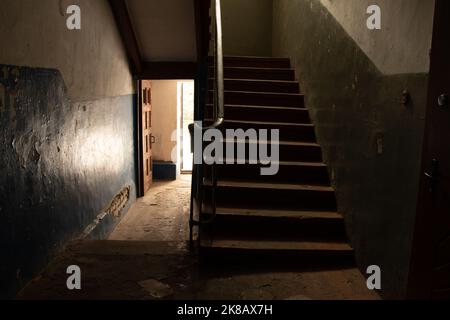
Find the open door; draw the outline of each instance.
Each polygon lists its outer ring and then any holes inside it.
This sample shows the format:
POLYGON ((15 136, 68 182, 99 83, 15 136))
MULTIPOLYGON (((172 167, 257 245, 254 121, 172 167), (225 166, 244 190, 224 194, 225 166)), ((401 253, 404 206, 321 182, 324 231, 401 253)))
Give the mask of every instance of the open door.
POLYGON ((418 299, 450 299, 450 104, 449 100, 450 86, 450 0, 436 0, 434 29, 431 59, 429 96, 427 108, 427 116, 420 190, 418 201, 418 208, 409 279, 409 298, 418 299))
POLYGON ((152 132, 152 104, 151 81, 147 80, 139 80, 139 121, 140 153, 140 167, 139 171, 140 187, 140 196, 144 196, 145 194, 150 188, 153 179, 153 168, 152 145, 154 142, 152 132))

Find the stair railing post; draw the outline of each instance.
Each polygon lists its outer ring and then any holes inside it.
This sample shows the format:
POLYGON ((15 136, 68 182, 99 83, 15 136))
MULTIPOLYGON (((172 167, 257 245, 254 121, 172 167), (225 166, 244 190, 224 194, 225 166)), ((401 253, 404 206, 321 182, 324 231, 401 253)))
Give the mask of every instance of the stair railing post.
MULTIPOLYGON (((213 28, 214 40, 214 47, 213 51, 214 57, 214 82, 213 109, 214 123, 207 127, 203 126, 200 130, 203 132, 210 129, 217 129, 221 127, 224 121, 224 84, 223 49, 222 17, 221 0, 215 0, 214 20, 213 28)), ((217 166, 215 162, 211 168, 211 189, 212 213, 213 217, 208 221, 195 221, 194 217, 193 198, 191 202, 190 229, 190 237, 191 245, 193 242, 193 226, 205 224, 210 224, 214 219, 216 215, 216 193, 218 176, 217 178, 217 166)), ((200 192, 198 196, 199 202, 200 220, 202 215, 204 195, 205 197, 204 183, 205 171, 203 154, 202 156, 202 161, 198 166, 196 174, 199 175, 198 179, 200 192)), ((204 149, 204 142, 202 137, 202 153, 204 149)), ((194 139, 193 135, 190 139, 194 139)), ((194 129, 190 131, 196 131, 194 129)))

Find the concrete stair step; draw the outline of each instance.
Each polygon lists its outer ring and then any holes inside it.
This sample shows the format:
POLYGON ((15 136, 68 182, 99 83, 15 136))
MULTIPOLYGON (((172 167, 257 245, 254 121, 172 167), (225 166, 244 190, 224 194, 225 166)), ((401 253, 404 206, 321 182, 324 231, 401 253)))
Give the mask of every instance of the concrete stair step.
MULTIPOLYGON (((277 144, 278 146, 280 162, 297 162, 322 163, 322 152, 319 144, 311 142, 299 142, 279 141, 277 144)), ((254 140, 246 141, 239 140, 235 141, 225 139, 223 148, 225 157, 218 159, 225 163, 230 156, 226 154, 226 150, 229 149, 234 148, 234 164, 237 164, 239 159, 243 163, 247 163, 249 156, 249 152, 250 148, 258 148, 258 141, 254 140), (237 157, 237 152, 238 148, 245 148, 246 153, 244 158, 240 157, 237 157)), ((213 163, 212 159, 205 155, 205 157, 210 161, 207 163, 213 163)), ((270 141, 266 143, 274 144, 275 143, 270 141)), ((269 150, 273 146, 268 146, 269 150)))
MULTIPOLYGON (((249 181, 229 181, 219 180, 217 184, 216 193, 217 205, 222 207, 245 207, 257 209, 269 209, 290 210, 313 211, 317 210, 330 211, 336 211, 336 202, 334 190, 331 186, 308 185, 277 183, 261 183, 249 181)), ((212 199, 212 184, 210 180, 205 179, 204 183, 205 193, 205 199, 212 199)))
MULTIPOLYGON (((279 190, 302 191, 306 191, 330 193, 334 193, 334 189, 330 186, 322 185, 313 185, 299 184, 277 183, 261 183, 249 181, 218 180, 217 186, 226 188, 229 187, 233 188, 254 189, 264 189, 279 190)), ((211 181, 205 181, 205 186, 211 186, 211 181)))
MULTIPOLYGON (((224 67, 224 78, 231 79, 245 79, 268 80, 274 80, 295 81, 295 70, 287 68, 266 68, 244 67, 224 67)), ((209 67, 209 76, 214 78, 215 72, 213 67, 209 67)))
MULTIPOLYGON (((226 91, 239 91, 260 92, 287 93, 296 94, 300 93, 300 87, 297 81, 268 80, 244 79, 224 79, 224 87, 226 91)), ((209 78, 209 88, 212 89, 214 88, 214 78, 209 78)))
POLYGON ((243 208, 232 208, 235 210, 233 214, 229 214, 229 210, 219 207, 218 212, 214 217, 212 214, 212 210, 210 206, 205 206, 203 213, 204 222, 212 220, 210 227, 211 232, 210 236, 214 239, 233 239, 260 240, 275 239, 279 241, 341 241, 345 242, 346 235, 343 217, 335 213, 333 218, 327 217, 319 211, 314 215, 311 210, 308 217, 300 215, 300 211, 297 213, 291 212, 291 216, 281 216, 276 210, 272 210, 271 215, 267 209, 262 217, 256 209, 251 214, 243 208), (240 215, 237 210, 248 213, 245 215, 240 215))
MULTIPOLYGON (((224 61, 225 109, 225 121, 221 128, 223 133, 228 129, 280 130, 280 141, 268 144, 277 143, 281 155, 275 164, 280 166, 276 175, 263 177, 261 169, 271 166, 249 162, 249 151, 259 151, 257 136, 237 141, 231 137, 225 137, 224 159, 227 164, 217 164, 217 186, 213 188, 211 167, 206 166, 205 178, 203 182, 204 199, 201 220, 212 222, 201 227, 200 251, 206 262, 238 264, 245 260, 266 265, 284 262, 288 265, 298 262, 303 264, 315 261, 324 264, 354 263, 353 249, 346 243, 346 233, 344 219, 337 211, 335 192, 330 183, 327 167, 323 162, 321 148, 316 141, 315 129, 305 105, 305 100, 290 63, 289 59, 279 59, 248 57, 226 57, 224 61), (238 146, 246 155, 239 155, 241 163, 236 163, 236 150, 238 146), (211 207, 213 189, 217 208, 214 216, 211 207), (233 148, 234 154, 226 153, 233 148)), ((209 76, 209 89, 205 114, 205 125, 211 124, 214 117, 212 103, 214 96, 214 67, 210 59, 209 76)))
MULTIPOLYGON (((240 105, 225 105, 225 112, 227 120, 238 121, 248 121, 271 122, 278 122, 302 124, 311 124, 311 121, 308 109, 304 108, 298 108, 274 106, 262 106, 240 105)), ((208 104, 205 111, 205 118, 209 119, 213 119, 213 105, 208 104)))
MULTIPOLYGON (((272 166, 277 165, 278 167, 278 171, 276 175, 267 176, 261 174, 261 169, 269 166, 270 165, 257 164, 251 164, 247 160, 245 164, 221 164, 217 165, 217 173, 220 180, 233 180, 237 181, 244 180, 251 180, 257 182, 305 184, 329 185, 330 181, 327 167, 325 164, 318 162, 275 162, 271 164, 272 166)), ((211 167, 205 167, 207 176, 211 173, 211 167)), ((232 159, 225 159, 224 163, 232 163, 232 159)))
POLYGON ((276 251, 282 251, 294 253, 299 251, 320 252, 332 252, 353 253, 353 249, 345 242, 313 241, 277 241, 271 240, 261 241, 234 239, 216 239, 212 240, 201 240, 201 247, 218 249, 242 251, 255 251, 268 253, 276 251))
MULTIPOLYGON (((312 143, 316 142, 315 128, 313 124, 308 124, 281 122, 250 121, 234 120, 227 120, 226 118, 221 128, 225 135, 225 129, 231 129, 236 130, 241 129, 245 132, 249 130, 255 130, 258 135, 261 128, 269 131, 267 132, 269 139, 271 136, 271 130, 279 130, 279 140, 282 141, 295 142, 302 141, 312 143)), ((209 125, 213 123, 212 119, 206 119, 204 124, 209 125)))
POLYGON ((351 247, 342 242, 296 242, 260 241, 246 241, 231 239, 227 240, 204 240, 200 242, 200 268, 207 267, 213 265, 226 270, 245 271, 254 272, 259 269, 262 272, 272 272, 276 271, 285 272, 295 272, 300 269, 321 270, 334 270, 344 268, 355 267, 355 262, 354 253, 351 247))
MULTIPOLYGON (((245 56, 224 56, 224 66, 229 67, 246 67, 269 68, 290 68, 290 58, 267 57, 245 56)), ((212 65, 214 60, 213 61, 213 57, 209 57, 209 64, 212 65)))
MULTIPOLYGON (((236 105, 243 105, 266 106, 277 106, 299 108, 304 108, 304 95, 300 94, 286 93, 256 92, 242 91, 225 91, 224 94, 225 104, 236 105)), ((211 104, 213 100, 214 92, 213 90, 210 90, 207 102, 211 104)))
MULTIPOLYGON (((248 216, 252 217, 275 218, 283 218, 306 219, 334 219, 341 220, 344 218, 338 212, 334 211, 296 211, 290 210, 264 209, 241 208, 219 207, 215 209, 217 215, 246 217, 248 216)), ((203 211, 206 214, 211 213, 212 211, 211 207, 205 205, 203 211)))

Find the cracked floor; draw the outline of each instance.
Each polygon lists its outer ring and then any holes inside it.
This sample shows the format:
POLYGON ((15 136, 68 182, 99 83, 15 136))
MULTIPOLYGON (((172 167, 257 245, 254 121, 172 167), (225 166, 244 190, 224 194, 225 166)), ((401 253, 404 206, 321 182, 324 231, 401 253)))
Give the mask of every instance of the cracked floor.
POLYGON ((295 271, 249 266, 199 265, 196 255, 190 252, 187 244, 190 191, 190 175, 183 175, 175 182, 155 182, 150 192, 143 198, 138 200, 107 240, 101 241, 85 241, 72 243, 65 252, 60 255, 18 295, 18 299, 61 299, 65 300, 78 299, 94 300, 101 299, 124 300, 192 299, 267 300, 274 299, 297 300, 345 300, 349 299, 366 300, 379 299, 377 294, 367 289, 364 278, 357 269, 321 270, 297 267, 295 271), (66 268, 70 265, 79 265, 82 271, 82 290, 69 291, 66 286, 67 275, 66 268))

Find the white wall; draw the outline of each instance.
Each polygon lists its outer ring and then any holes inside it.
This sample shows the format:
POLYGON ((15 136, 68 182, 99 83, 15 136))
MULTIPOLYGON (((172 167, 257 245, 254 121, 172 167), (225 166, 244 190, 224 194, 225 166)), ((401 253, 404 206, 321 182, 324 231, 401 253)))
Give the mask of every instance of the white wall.
POLYGON ((319 0, 329 11, 374 63, 383 74, 422 73, 429 73, 429 53, 431 46, 431 42, 434 8, 435 0, 319 0), (369 16, 366 12, 368 7, 374 4, 380 5, 382 13, 382 30, 370 31, 366 26, 366 21, 369 16))
POLYGON ((107 0, 1 0, 0 5, 0 37, 3 41, 0 53, 0 63, 14 65, 34 67, 53 68, 57 69, 62 73, 70 96, 77 100, 85 100, 110 96, 124 95, 133 93, 133 84, 129 69, 125 51, 107 0), (81 8, 82 30, 69 31, 66 26, 66 20, 65 11, 70 4, 78 4, 81 8))
POLYGON ((157 81, 152 81, 152 133, 155 137, 156 141, 152 149, 154 161, 167 161, 179 164, 180 158, 180 147, 178 144, 178 138, 180 135, 180 122, 181 116, 179 106, 178 80, 159 80, 157 81))

